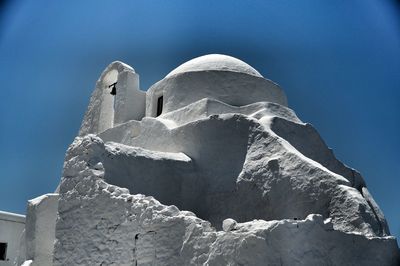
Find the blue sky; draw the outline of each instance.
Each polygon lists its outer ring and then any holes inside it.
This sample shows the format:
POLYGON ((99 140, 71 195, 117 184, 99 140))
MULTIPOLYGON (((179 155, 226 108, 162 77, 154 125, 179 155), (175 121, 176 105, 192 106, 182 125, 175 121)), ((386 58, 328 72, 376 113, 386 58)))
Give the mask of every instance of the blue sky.
POLYGON ((210 53, 221 53, 234 56, 250 64, 266 77, 279 83, 287 94, 290 106, 303 121, 313 124, 340 160, 362 173, 372 194, 384 212, 394 235, 400 237, 400 133, 400 13, 395 2, 382 0, 328 1, 186 1, 57 1, 27 0, 7 2, 0 7, 0 78, 2 101, 0 108, 0 209, 24 214, 27 200, 54 190, 59 182, 65 151, 76 135, 96 81, 102 70, 112 61, 121 60, 131 65, 140 74, 142 90, 146 89, 180 64, 194 57, 210 53))

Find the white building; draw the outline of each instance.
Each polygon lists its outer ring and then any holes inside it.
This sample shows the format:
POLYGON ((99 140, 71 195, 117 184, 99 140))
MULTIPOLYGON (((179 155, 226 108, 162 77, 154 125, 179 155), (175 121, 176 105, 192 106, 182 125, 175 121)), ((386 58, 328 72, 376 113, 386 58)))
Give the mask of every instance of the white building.
POLYGON ((20 249, 21 239, 22 233, 25 227, 25 216, 13 213, 6 212, 0 211, 0 266, 9 266, 13 265, 17 258, 18 254, 18 250, 20 249))
POLYGON ((242 106, 257 102, 272 102, 287 106, 286 96, 276 83, 264 78, 252 67, 240 60, 226 55, 213 54, 196 58, 183 64, 171 72, 163 79, 153 85, 145 92, 139 89, 139 76, 130 66, 118 61, 112 63, 104 70, 97 82, 86 114, 79 135, 94 133, 101 133, 108 129, 116 127, 129 121, 139 121, 146 117, 156 117, 163 113, 168 113, 203 99, 214 99, 233 106, 242 106), (243 90, 247 91, 245 96, 243 90))
POLYGON ((293 265, 398 265, 399 253, 396 239, 391 235, 383 214, 371 196, 360 173, 340 162, 311 125, 302 122, 288 106, 285 94, 277 84, 265 78, 256 70, 242 61, 226 55, 207 55, 189 61, 179 66, 145 92, 140 90, 138 74, 129 66, 120 62, 114 62, 105 69, 97 82, 78 135, 67 151, 58 194, 47 194, 29 202, 24 243, 25 252, 20 252, 19 264, 32 265, 293 265))

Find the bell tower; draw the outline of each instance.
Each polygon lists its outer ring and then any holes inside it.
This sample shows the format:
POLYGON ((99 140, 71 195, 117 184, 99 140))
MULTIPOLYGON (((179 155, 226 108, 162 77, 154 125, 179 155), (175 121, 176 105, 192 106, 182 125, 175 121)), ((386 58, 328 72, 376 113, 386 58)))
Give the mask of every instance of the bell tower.
POLYGON ((139 89, 139 75, 129 66, 119 61, 115 61, 108 66, 103 72, 96 84, 96 87, 91 97, 90 102, 80 129, 79 135, 83 135, 92 133, 97 134, 130 120, 140 120, 145 116, 146 93, 139 89))

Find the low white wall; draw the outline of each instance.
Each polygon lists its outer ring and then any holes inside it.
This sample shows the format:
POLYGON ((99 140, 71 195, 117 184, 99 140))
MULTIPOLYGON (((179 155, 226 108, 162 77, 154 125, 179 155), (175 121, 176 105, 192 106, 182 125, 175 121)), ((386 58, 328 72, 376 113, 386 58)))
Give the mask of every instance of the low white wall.
POLYGON ((14 262, 18 255, 18 250, 20 246, 20 238, 25 226, 25 216, 17 214, 5 212, 0 211, 0 243, 7 243, 6 260, 0 260, 0 266, 9 266, 14 265, 14 262))
POLYGON ((52 264, 53 252, 55 236, 55 226, 57 217, 58 203, 58 194, 46 194, 28 201, 25 238, 26 250, 26 260, 33 260, 33 266, 51 266, 52 264))

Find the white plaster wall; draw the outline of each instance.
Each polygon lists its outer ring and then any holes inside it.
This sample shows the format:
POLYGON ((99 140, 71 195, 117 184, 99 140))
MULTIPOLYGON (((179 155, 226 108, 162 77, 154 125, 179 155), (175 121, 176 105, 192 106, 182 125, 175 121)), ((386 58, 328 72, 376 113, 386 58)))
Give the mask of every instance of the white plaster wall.
POLYGON ((55 226, 57 217, 58 201, 58 194, 46 194, 28 201, 25 235, 26 254, 24 259, 33 261, 32 266, 51 266, 52 264, 55 235, 55 226))
POLYGON ((244 223, 237 223, 231 219, 228 220, 230 225, 219 231, 211 227, 209 223, 196 217, 193 213, 180 210, 174 206, 163 205, 152 197, 141 195, 130 195, 128 190, 103 182, 104 170, 95 162, 87 159, 96 157, 103 148, 103 143, 93 136, 88 136, 83 139, 77 139, 68 151, 64 177, 61 182, 60 191, 59 217, 57 221, 56 242, 54 257, 54 265, 224 265, 367 265, 394 266, 399 264, 399 255, 396 240, 392 237, 368 237, 364 235, 343 232, 335 230, 330 218, 325 219, 320 215, 311 214, 303 219, 288 219, 267 221, 255 220, 244 223))
POLYGON ((359 232, 369 235, 387 235, 389 231, 380 229, 385 227, 385 220, 376 213, 361 192, 359 184, 363 184, 362 178, 355 179, 351 170, 336 160, 326 145, 320 142, 319 134, 306 134, 307 126, 300 121, 291 110, 278 104, 268 103, 256 103, 243 107, 233 107, 214 100, 202 100, 173 112, 164 114, 157 118, 146 118, 141 121, 140 134, 124 143, 134 147, 140 147, 146 150, 173 153, 184 152, 193 162, 193 166, 177 168, 179 164, 163 159, 154 160, 149 156, 142 156, 133 148, 115 143, 112 149, 109 143, 90 161, 100 160, 105 169, 105 178, 110 183, 129 188, 135 193, 144 193, 155 196, 164 203, 173 204, 181 208, 190 210, 218 227, 223 219, 231 217, 241 222, 251 219, 278 219, 294 217, 303 218, 310 213, 319 213, 332 218, 336 227, 347 232, 359 232), (299 140, 293 140, 288 135, 287 140, 278 136, 276 126, 284 128, 285 124, 274 124, 283 119, 296 126, 288 129, 307 136, 299 140), (169 197, 162 196, 169 182, 182 188, 178 194, 174 189, 169 197), (321 156, 318 160, 301 147, 313 146, 321 156), (159 185, 142 185, 156 180, 160 180, 159 185), (226 113, 218 115, 214 113, 226 113))
MULTIPOLYGON (((385 228, 386 221, 366 189, 361 176, 339 162, 312 127, 301 122, 291 110, 281 105, 272 103, 255 103, 237 108, 215 100, 204 99, 156 118, 145 118, 139 123, 119 125, 118 130, 141 127, 125 144, 105 142, 93 135, 77 138, 67 151, 60 191, 59 217, 56 230, 55 265, 238 265, 263 265, 267 262, 274 265, 398 265, 399 253, 396 241, 385 228), (153 198, 140 195, 129 195, 129 189, 114 186, 109 183, 129 188, 132 192, 156 196, 158 200, 179 207, 163 205, 153 198), (234 218, 238 223, 230 221, 223 231, 218 231, 228 218, 234 218), (178 208, 191 211, 180 212, 178 208)), ((106 137, 113 138, 113 129, 108 129, 106 137)))
MULTIPOLYGON (((86 116, 80 134, 68 148, 60 187, 59 214, 56 227, 55 265, 321 265, 399 265, 399 252, 396 239, 390 236, 384 216, 368 191, 360 174, 341 163, 311 126, 300 121, 291 109, 286 108, 286 96, 276 84, 261 77, 232 71, 210 70, 194 71, 190 66, 168 76, 154 85, 147 93, 146 106, 146 117, 139 121, 117 118, 121 123, 102 132, 99 136, 89 135, 91 116, 86 116), (154 119, 158 99, 162 94, 164 98, 163 114, 154 119)), ((122 108, 126 103, 117 101, 117 106, 122 108)), ((96 108, 90 105, 87 114, 96 108)))
POLYGON ((109 128, 112 128, 114 123, 114 95, 110 95, 111 89, 109 85, 113 84, 118 81, 118 71, 115 69, 111 69, 104 77, 100 85, 101 95, 102 102, 101 102, 99 123, 98 127, 98 131, 101 132, 109 128))
POLYGON ((118 61, 112 63, 104 70, 96 84, 96 86, 90 100, 88 108, 86 112, 80 128, 79 135, 83 135, 91 133, 97 134, 115 126, 114 124, 122 123, 131 119, 136 119, 140 120, 144 113, 145 99, 145 93, 139 90, 139 78, 132 67, 118 61), (117 96, 115 96, 110 94, 112 88, 108 87, 117 81, 117 89, 121 88, 120 97, 117 90, 117 96), (118 96, 118 100, 114 98, 118 96))
POLYGON ((108 142, 105 147, 105 153, 101 160, 102 164, 107 171, 104 179, 111 183, 128 189, 133 193, 139 193, 154 196, 159 200, 167 204, 173 204, 179 206, 184 206, 189 209, 193 209, 195 201, 194 197, 200 193, 200 181, 193 166, 193 162, 188 156, 183 153, 175 153, 159 152, 108 142))
POLYGON ((98 134, 104 141, 112 141, 122 143, 128 143, 131 139, 136 137, 140 134, 141 128, 140 122, 135 120, 131 120, 127 122, 126 122, 104 131, 98 134))
POLYGON ((131 120, 140 120, 145 116, 145 112, 146 92, 140 91, 139 84, 139 75, 131 71, 123 71, 118 74, 117 93, 115 97, 115 105, 114 126, 131 120))
POLYGON ((261 101, 277 103, 287 107, 287 100, 285 94, 278 85, 271 81, 264 78, 237 72, 221 71, 209 71, 191 72, 181 73, 168 77, 154 84, 147 92, 146 115, 154 117, 156 113, 157 103, 157 98, 162 94, 164 102, 163 114, 183 107, 204 98, 215 99, 230 105, 237 106, 242 106, 261 101))
MULTIPOLYGON (((168 128, 173 128, 197 120, 206 118, 211 115, 233 113, 237 113, 246 115, 257 118, 263 117, 274 116, 281 117, 294 122, 301 123, 295 113, 290 109, 278 104, 269 102, 260 102, 238 107, 229 105, 214 99, 203 98, 205 99, 197 101, 177 110, 160 115, 157 120, 162 122, 161 125, 167 125, 168 128)), ((99 137, 105 141, 111 141, 126 144, 130 144, 134 138, 140 135, 143 123, 140 121, 130 120, 130 121, 123 123, 98 134, 99 137)), ((150 117, 146 117, 144 121, 149 121, 150 117)))
POLYGON ((5 212, 0 211, 0 242, 6 243, 8 244, 6 261, 0 261, 0 266, 9 266, 14 265, 14 263, 17 259, 21 236, 25 227, 25 216, 11 213, 5 212))
POLYGON ((197 120, 206 118, 212 115, 234 113, 241 114, 256 118, 275 116, 290 121, 297 123, 302 123, 291 109, 275 103, 267 102, 258 102, 238 107, 227 104, 217 100, 205 98, 204 99, 197 101, 177 110, 165 113, 158 118, 164 123, 168 124, 171 127, 175 127, 197 120))
MULTIPOLYGON (((162 85, 163 81, 164 80, 161 80, 153 85, 147 90, 146 95, 146 117, 156 117, 157 111, 157 102, 159 97, 163 96, 165 91, 165 87, 162 85)), ((166 98, 163 98, 163 108, 162 113, 163 113, 167 112, 164 110, 165 102, 166 98)))

